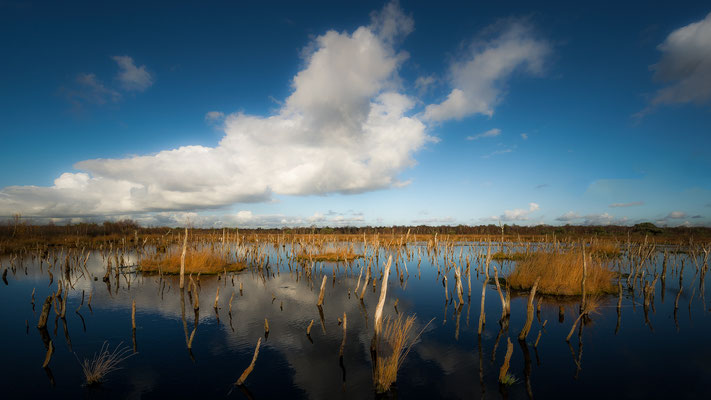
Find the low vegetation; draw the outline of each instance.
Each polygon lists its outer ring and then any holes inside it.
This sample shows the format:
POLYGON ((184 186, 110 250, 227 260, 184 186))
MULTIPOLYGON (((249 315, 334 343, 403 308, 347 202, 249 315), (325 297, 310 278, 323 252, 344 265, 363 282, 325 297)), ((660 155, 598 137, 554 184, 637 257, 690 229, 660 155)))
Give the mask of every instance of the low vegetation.
POLYGON ((621 253, 620 249, 616 243, 605 241, 595 241, 590 244, 589 251, 591 255, 600 257, 605 258, 613 258, 620 257, 621 253))
MULTIPOLYGON (((185 262, 185 273, 218 274, 226 270, 230 272, 239 271, 247 268, 246 264, 231 259, 226 253, 205 248, 207 249, 191 250, 186 253, 185 262)), ((140 270, 144 273, 180 274, 181 255, 178 251, 165 255, 157 254, 140 262, 140 270)))
POLYGON ((111 352, 109 350, 108 342, 104 342, 99 353, 94 355, 91 360, 85 359, 81 364, 86 381, 86 385, 90 386, 99 384, 103 382, 107 374, 113 371, 120 369, 119 364, 123 361, 132 356, 130 348, 119 345, 111 352))
POLYGON ((514 375, 510 373, 506 373, 500 382, 503 385, 507 386, 511 386, 515 384, 519 381, 514 375))
POLYGON ((373 372, 373 376, 376 392, 380 393, 384 393, 388 391, 397 378, 397 373, 414 343, 416 342, 429 323, 417 334, 413 331, 415 320, 415 315, 403 318, 403 314, 399 314, 396 318, 387 317, 383 322, 383 329, 377 337, 378 342, 377 347, 377 361, 373 372))
POLYGON ((507 253, 497 252, 491 255, 492 260, 497 261, 519 261, 523 260, 527 258, 528 254, 519 252, 507 253))
POLYGON ((333 262, 337 262, 347 260, 352 260, 362 258, 362 254, 358 254, 351 251, 347 249, 333 249, 325 252, 311 254, 307 253, 303 253, 296 256, 296 259, 300 261, 312 261, 333 262))
MULTIPOLYGON (((527 290, 532 287, 537 277, 541 277, 538 289, 538 293, 553 295, 581 295, 581 284, 583 273, 583 260, 582 253, 576 249, 568 252, 539 252, 533 253, 527 258, 519 262, 513 272, 506 279, 512 289, 527 290)), ((614 272, 604 266, 601 260, 594 257, 587 256, 586 294, 614 293, 615 291, 612 281, 615 276, 614 272)))

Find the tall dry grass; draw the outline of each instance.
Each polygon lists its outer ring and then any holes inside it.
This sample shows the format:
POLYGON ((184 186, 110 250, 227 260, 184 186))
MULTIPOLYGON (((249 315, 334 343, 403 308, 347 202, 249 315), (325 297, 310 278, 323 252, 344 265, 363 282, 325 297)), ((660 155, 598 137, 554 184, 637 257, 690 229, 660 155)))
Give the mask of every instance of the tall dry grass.
POLYGON ((119 364, 123 361, 132 356, 134 353, 129 354, 131 349, 127 347, 122 347, 120 343, 113 351, 109 351, 108 342, 104 342, 99 353, 95 353, 92 359, 84 359, 83 363, 80 363, 86 380, 86 385, 95 385, 104 381, 106 375, 111 372, 120 369, 119 364))
POLYGON ((401 313, 397 318, 386 317, 383 322, 383 327, 380 333, 377 337, 378 342, 377 347, 377 358, 375 367, 373 373, 375 388, 378 393, 383 393, 388 391, 397 378, 397 372, 402 365, 407 355, 412 347, 429 323, 417 334, 413 330, 416 317, 414 315, 404 318, 401 313))
MULTIPOLYGON (((548 252, 539 252, 533 253, 527 258, 519 262, 513 272, 508 276, 507 281, 512 289, 527 290, 532 287, 537 277, 541 277, 538 289, 538 293, 553 295, 581 295, 581 282, 583 274, 583 257, 581 252, 577 250, 572 250, 564 253, 548 252)), ((586 294, 614 293, 615 291, 612 281, 615 276, 614 272, 604 266, 601 260, 587 255, 587 264, 586 294)))
POLYGON ((495 261, 520 261, 525 259, 528 255, 525 253, 518 252, 508 253, 497 252, 491 255, 491 259, 495 261))
MULTIPOLYGON (((227 254, 219 251, 215 251, 207 249, 190 250, 186 253, 185 264, 185 273, 219 274, 225 270, 230 271, 239 271, 248 267, 243 263, 232 260, 227 254)), ((155 255, 150 258, 142 260, 140 264, 142 273, 158 273, 159 271, 165 274, 180 274, 181 254, 177 252, 166 255, 155 255)))
POLYGON ((621 256, 621 251, 619 247, 616 243, 608 241, 604 241, 596 240, 591 243, 589 249, 589 253, 596 256, 607 258, 613 258, 621 256))
POLYGON ((355 253, 346 248, 341 248, 337 249, 331 249, 323 252, 317 253, 302 253, 297 255, 295 259, 302 261, 313 261, 336 262, 347 260, 352 260, 363 257, 363 255, 355 253))

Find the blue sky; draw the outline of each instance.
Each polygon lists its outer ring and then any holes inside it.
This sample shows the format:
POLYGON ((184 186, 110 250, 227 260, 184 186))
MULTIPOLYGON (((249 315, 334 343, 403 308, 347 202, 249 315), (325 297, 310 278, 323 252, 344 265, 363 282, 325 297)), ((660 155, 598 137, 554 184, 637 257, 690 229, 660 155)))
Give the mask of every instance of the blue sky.
POLYGON ((246 226, 435 224, 632 224, 647 220, 662 225, 711 225, 711 6, 702 2, 677 2, 650 7, 643 2, 579 4, 514 2, 500 4, 405 2, 304 2, 209 2, 193 4, 0 1, 0 124, 0 216, 22 215, 40 221, 70 221, 133 218, 147 225, 176 224, 246 226))

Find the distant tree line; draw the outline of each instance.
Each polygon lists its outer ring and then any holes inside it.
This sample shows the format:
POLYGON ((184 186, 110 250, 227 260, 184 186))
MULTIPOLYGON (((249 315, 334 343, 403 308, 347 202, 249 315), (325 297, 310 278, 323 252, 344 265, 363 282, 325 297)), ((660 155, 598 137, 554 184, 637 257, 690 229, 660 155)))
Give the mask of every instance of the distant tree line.
MULTIPOLYGON (((558 226, 546 225, 524 226, 503 224, 504 234, 508 236, 553 235, 564 237, 600 236, 621 237, 628 235, 711 238, 711 227, 658 227, 649 221, 631 226, 611 225, 568 225, 558 226)), ((113 235, 154 234, 159 233, 164 234, 171 227, 143 227, 133 220, 108 221, 101 223, 72 223, 61 225, 51 223, 45 224, 34 224, 16 215, 0 226, 0 238, 7 239, 27 237, 51 237, 72 235, 90 237, 113 235)), ((501 235, 501 226, 493 224, 484 225, 430 226, 425 225, 407 226, 317 227, 247 228, 226 227, 230 232, 238 229, 241 233, 302 234, 405 234, 409 231, 413 235, 429 234, 450 235, 501 235)), ((212 232, 221 232, 223 228, 190 228, 195 231, 207 233, 212 232)))

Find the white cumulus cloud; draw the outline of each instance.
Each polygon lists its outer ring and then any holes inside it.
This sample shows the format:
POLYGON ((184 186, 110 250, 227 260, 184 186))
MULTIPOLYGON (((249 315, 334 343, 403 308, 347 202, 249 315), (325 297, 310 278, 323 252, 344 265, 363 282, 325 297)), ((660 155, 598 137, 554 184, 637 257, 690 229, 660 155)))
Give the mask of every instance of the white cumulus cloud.
POLYGON ((662 54, 661 60, 651 67, 657 80, 670 84, 659 90, 652 99, 652 105, 696 102, 701 103, 711 99, 711 12, 704 19, 674 30, 658 47, 662 54))
MULTIPOLYGON (((429 140, 424 123, 410 114, 416 100, 398 91, 398 69, 407 55, 394 49, 394 44, 413 29, 412 20, 401 12, 396 3, 389 3, 381 13, 372 14, 372 25, 359 27, 351 33, 331 31, 317 37, 304 53, 304 67, 293 79, 291 93, 276 112, 266 117, 238 113, 225 116, 224 135, 217 146, 185 146, 152 154, 118 159, 95 159, 78 162, 74 167, 81 172, 62 174, 51 187, 21 186, 6 187, 0 191, 0 216, 19 212, 27 216, 71 216, 116 215, 215 208, 241 202, 266 201, 274 194, 302 195, 335 193, 355 193, 401 185, 397 174, 414 164, 413 154, 429 140)), ((130 57, 114 57, 122 68, 119 78, 131 90, 143 90, 152 84, 152 78, 143 65, 137 68, 130 57)))
POLYGON ((536 38, 529 25, 521 21, 514 21, 499 24, 487 30, 496 33, 493 39, 474 43, 464 58, 452 64, 450 72, 450 82, 452 89, 445 100, 439 104, 428 105, 425 110, 425 118, 431 121, 442 121, 452 119, 460 119, 474 114, 493 115, 495 105, 499 103, 505 90, 505 80, 518 69, 536 75, 541 74, 546 56, 550 53, 550 46, 546 41, 536 38))

